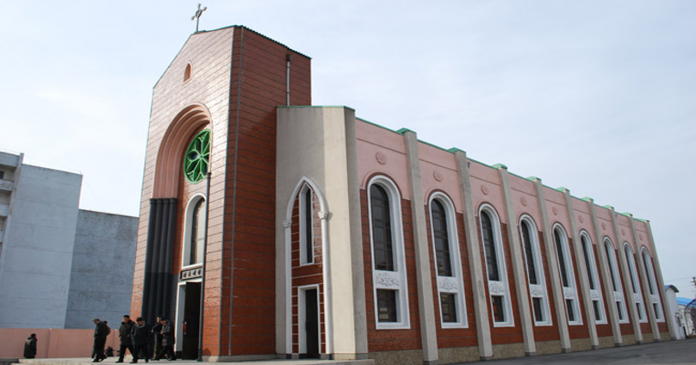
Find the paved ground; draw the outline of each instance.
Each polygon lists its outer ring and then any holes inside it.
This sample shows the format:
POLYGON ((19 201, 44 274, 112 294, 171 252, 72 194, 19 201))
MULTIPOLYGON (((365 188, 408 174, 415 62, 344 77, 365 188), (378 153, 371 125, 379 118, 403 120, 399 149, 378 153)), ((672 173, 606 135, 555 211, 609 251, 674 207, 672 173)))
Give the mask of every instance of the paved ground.
MULTIPOLYGON (((457 364, 462 365, 478 364, 483 365, 522 365, 551 364, 574 365, 597 365, 601 364, 622 365, 682 365, 689 364, 696 365, 696 339, 679 341, 670 341, 655 343, 572 353, 499 360, 471 363, 457 364)), ((349 362, 311 360, 275 360, 271 361, 257 361, 229 363, 235 365, 319 365, 328 364, 335 365, 352 363, 349 362)), ((24 359, 20 360, 23 364, 32 365, 95 365, 87 358, 76 358, 74 359, 34 359, 30 360, 24 359)), ((180 361, 149 362, 153 365, 174 365, 178 364, 187 365, 218 365, 222 363, 199 363, 195 361, 180 361)), ((109 358, 100 364, 111 365, 115 363, 116 358, 109 358)), ((371 360, 351 362, 356 365, 371 364, 371 360)))
POLYGON ((500 360, 480 362, 474 364, 497 365, 521 365, 544 364, 583 365, 594 364, 629 365, 627 364, 646 365, 668 364, 672 365, 696 364, 696 339, 678 341, 668 341, 656 343, 629 346, 571 353, 500 360))

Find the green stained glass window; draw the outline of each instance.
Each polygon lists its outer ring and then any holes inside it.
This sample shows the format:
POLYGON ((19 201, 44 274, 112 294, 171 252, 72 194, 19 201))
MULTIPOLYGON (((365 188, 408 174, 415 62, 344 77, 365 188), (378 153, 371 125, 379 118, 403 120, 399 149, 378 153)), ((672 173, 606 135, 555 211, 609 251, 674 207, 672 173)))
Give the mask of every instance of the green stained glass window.
POLYGON ((186 180, 192 183, 197 183, 204 180, 209 170, 210 138, 210 130, 206 129, 197 134, 187 148, 183 167, 186 180))

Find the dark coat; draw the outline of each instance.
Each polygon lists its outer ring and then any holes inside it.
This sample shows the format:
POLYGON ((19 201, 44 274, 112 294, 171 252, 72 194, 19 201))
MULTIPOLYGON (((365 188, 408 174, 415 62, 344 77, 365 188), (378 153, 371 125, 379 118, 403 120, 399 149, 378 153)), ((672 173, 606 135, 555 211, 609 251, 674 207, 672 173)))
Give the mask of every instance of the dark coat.
POLYGON ((132 344, 135 346, 143 346, 149 343, 150 330, 150 326, 146 324, 139 326, 136 322, 136 324, 132 326, 131 336, 132 344))
POLYGON ((163 341, 162 344, 164 346, 173 346, 175 343, 175 333, 173 321, 167 320, 165 324, 163 325, 162 330, 163 341))
POLYGON ((37 341, 36 337, 29 337, 25 343, 24 348, 24 352, 23 354, 25 358, 35 358, 37 350, 37 341))
POLYGON ((162 341, 162 337, 161 333, 162 329, 162 325, 160 323, 156 323, 153 327, 152 325, 152 332, 155 336, 155 342, 157 343, 161 343, 162 341))
POLYGON ((110 330, 106 323, 103 322, 105 321, 100 321, 100 322, 96 324, 94 335, 94 339, 97 340, 102 341, 106 341, 106 338, 110 332, 110 330))
POLYGON ((121 344, 127 346, 132 345, 131 338, 131 333, 135 323, 131 320, 127 321, 129 322, 122 322, 120 327, 119 330, 119 336, 121 344))

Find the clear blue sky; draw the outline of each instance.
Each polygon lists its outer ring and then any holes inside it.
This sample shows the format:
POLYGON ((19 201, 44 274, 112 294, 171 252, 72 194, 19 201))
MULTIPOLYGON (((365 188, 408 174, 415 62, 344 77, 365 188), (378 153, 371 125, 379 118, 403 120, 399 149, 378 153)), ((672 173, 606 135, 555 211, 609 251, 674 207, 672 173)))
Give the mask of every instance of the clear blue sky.
MULTIPOLYGON (((695 194, 696 128, 696 1, 392 1, 214 1, 203 2, 208 8, 201 20, 202 31, 237 24, 245 25, 313 58, 313 100, 316 105, 346 105, 356 109, 358 117, 395 129, 406 127, 417 132, 419 138, 443 147, 461 147, 472 158, 489 164, 504 163, 517 175, 539 177, 550 187, 567 186, 576 197, 592 197, 600 205, 611 204, 618 210, 651 220, 666 282, 676 285, 685 297, 696 295, 688 279, 696 274, 695 194)), ((25 153, 25 163, 83 173, 84 177, 81 208, 137 216, 152 87, 196 26, 191 19, 198 1, 3 1, 0 28, 0 104, 0 150, 25 153)))

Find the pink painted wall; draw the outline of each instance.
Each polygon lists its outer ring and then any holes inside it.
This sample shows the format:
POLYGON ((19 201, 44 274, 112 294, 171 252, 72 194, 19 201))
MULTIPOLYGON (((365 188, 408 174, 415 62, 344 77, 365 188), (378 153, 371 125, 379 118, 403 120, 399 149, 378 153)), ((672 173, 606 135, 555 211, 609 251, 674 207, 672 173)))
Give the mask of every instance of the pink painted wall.
MULTIPOLYGON (((24 343, 31 333, 35 333, 38 339, 37 344, 37 354, 36 358, 78 358, 80 357, 89 358, 92 351, 94 330, 88 329, 14 329, 0 328, 0 358, 23 358, 24 343)), ((119 345, 118 334, 117 329, 112 328, 112 332, 107 338, 106 347, 110 346, 118 351, 119 345)))

